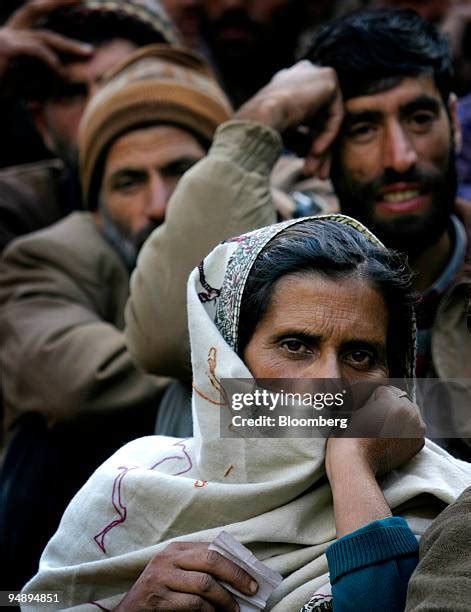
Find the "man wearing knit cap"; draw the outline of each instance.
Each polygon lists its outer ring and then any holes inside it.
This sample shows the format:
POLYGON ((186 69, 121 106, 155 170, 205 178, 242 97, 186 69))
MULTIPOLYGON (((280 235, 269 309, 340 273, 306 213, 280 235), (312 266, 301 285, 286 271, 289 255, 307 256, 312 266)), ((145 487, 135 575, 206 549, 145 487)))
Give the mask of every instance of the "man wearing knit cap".
POLYGON ((0 158, 1 165, 22 164, 0 172, 0 251, 15 237, 47 226, 81 207, 80 187, 77 177, 77 143, 78 127, 87 99, 106 72, 130 55, 136 48, 147 44, 164 42, 172 44, 178 42, 172 26, 157 0, 28 0, 0 29, 0 79, 3 91, 11 91, 13 98, 2 101, 1 122, 5 123, 0 158), (25 130, 25 116, 34 122, 37 133, 25 130), (22 111, 19 104, 21 98, 27 103, 28 113, 22 111))
MULTIPOLYGON (((164 45, 154 45, 136 52, 112 74, 90 101, 82 120, 79 139, 81 178, 85 202, 91 212, 76 212, 55 225, 15 241, 6 251, 0 269, 0 365, 3 375, 6 428, 14 434, 4 467, 0 521, 4 551, 17 575, 9 577, 8 589, 15 588, 35 572, 40 551, 56 527, 66 503, 99 463, 116 448, 135 437, 153 433, 163 381, 146 375, 133 364, 123 340, 124 308, 128 294, 129 275, 143 240, 164 219, 167 203, 182 173, 204 156, 218 124, 229 118, 230 106, 206 65, 195 55, 164 45), (34 558, 32 566, 18 568, 18 559, 34 558)), ((162 249, 162 260, 178 260, 180 254, 162 249)), ((191 432, 188 420, 176 425, 191 432)), ((166 307, 176 309, 185 306, 172 303, 166 307)), ((179 429, 164 432, 178 434, 179 429)))

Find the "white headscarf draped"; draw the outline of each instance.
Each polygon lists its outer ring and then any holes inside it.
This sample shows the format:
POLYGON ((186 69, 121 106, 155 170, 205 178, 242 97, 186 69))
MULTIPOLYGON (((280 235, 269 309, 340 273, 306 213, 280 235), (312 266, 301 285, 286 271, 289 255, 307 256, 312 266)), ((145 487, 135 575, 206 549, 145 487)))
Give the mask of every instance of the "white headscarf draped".
MULTIPOLYGON (((188 287, 188 305, 194 381, 193 405, 194 439, 184 440, 155 436, 139 439, 122 448, 98 469, 69 505, 56 534, 49 543, 41 560, 39 572, 25 587, 26 591, 63 591, 65 607, 80 609, 112 609, 130 588, 151 558, 173 540, 210 541, 224 528, 253 551, 258 558, 283 575, 284 579, 269 601, 268 608, 278 612, 296 611, 321 587, 328 584, 327 565, 324 553, 335 537, 331 492, 325 477, 324 464, 325 441, 321 439, 225 439, 220 436, 219 411, 225 409, 220 380, 226 378, 250 378, 251 374, 235 351, 240 303, 247 276, 257 256, 270 239, 290 225, 305 220, 297 220, 262 229, 218 246, 190 276, 188 287)), ((415 533, 421 534, 439 510, 423 492, 450 504, 471 480, 471 465, 454 459, 433 443, 427 443, 426 447, 405 466, 383 478, 382 485, 387 501, 395 513, 406 517, 415 533)), ((382 244, 357 222, 336 214, 327 218, 356 228, 376 244, 382 244)))

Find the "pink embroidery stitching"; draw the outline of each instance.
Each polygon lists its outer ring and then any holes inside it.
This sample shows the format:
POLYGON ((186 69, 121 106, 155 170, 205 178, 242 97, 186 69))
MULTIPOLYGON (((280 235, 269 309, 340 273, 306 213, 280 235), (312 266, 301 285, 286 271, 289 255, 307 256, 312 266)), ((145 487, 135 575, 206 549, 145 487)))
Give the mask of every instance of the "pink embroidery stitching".
POLYGON ((194 382, 192 386, 196 393, 203 399, 217 406, 226 406, 229 404, 227 394, 224 388, 217 377, 215 373, 217 365, 217 351, 216 347, 210 347, 207 360, 209 371, 207 375, 211 385, 222 397, 222 402, 209 397, 196 387, 194 382))
POLYGON ((98 534, 93 538, 101 550, 106 554, 106 550, 104 544, 104 540, 107 533, 117 525, 122 523, 126 520, 127 512, 126 507, 122 504, 121 497, 121 486, 124 476, 131 470, 137 468, 133 467, 129 468, 121 465, 117 470, 124 470, 114 479, 112 494, 112 504, 119 517, 110 523, 98 534))
MULTIPOLYGON (((93 537, 95 541, 104 554, 106 554, 106 549, 104 543, 105 538, 110 531, 118 525, 124 523, 127 517, 127 508, 123 505, 121 497, 121 490, 122 482, 126 474, 130 471, 138 468, 135 466, 131 467, 121 466, 117 470, 123 470, 115 479, 113 483, 112 496, 112 504, 119 517, 111 522, 99 533, 93 537)), ((193 466, 191 459, 186 449, 185 440, 181 440, 172 446, 181 447, 183 456, 179 455, 173 455, 163 458, 149 468, 151 471, 166 461, 173 459, 180 460, 185 459, 187 463, 185 468, 171 475, 176 476, 181 475, 191 470, 193 466)))
POLYGON ((95 606, 99 608, 99 609, 104 611, 105 612, 111 612, 110 609, 106 608, 97 602, 93 601, 88 603, 95 606))

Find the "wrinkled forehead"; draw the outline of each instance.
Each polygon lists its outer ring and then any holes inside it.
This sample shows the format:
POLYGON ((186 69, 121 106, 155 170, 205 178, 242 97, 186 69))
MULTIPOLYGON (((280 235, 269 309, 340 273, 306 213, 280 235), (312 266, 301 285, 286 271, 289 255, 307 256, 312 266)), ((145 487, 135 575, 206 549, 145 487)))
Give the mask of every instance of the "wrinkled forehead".
MULTIPOLYGON (((366 236, 372 243, 378 246, 385 246, 367 229, 354 219, 344 215, 325 215, 316 217, 307 217, 299 219, 290 220, 260 229, 226 242, 227 247, 230 251, 230 256, 226 258, 225 270, 222 285, 218 291, 214 321, 227 343, 236 351, 237 347, 240 308, 243 294, 249 275, 258 256, 274 237, 283 232, 291 226, 309 221, 334 221, 350 227, 366 236)), ((215 251, 202 263, 203 267, 217 264, 216 255, 215 251)), ((223 261, 221 257, 218 261, 223 261)))
POLYGON ((357 78, 354 81, 347 78, 341 82, 342 95, 345 103, 357 98, 366 98, 381 94, 386 94, 391 93, 401 88, 406 84, 409 88, 413 88, 427 91, 428 94, 446 102, 441 94, 434 77, 432 69, 426 70, 416 74, 403 74, 387 75, 376 78, 366 78, 362 81, 357 78))
POLYGON ((436 87, 432 77, 428 75, 423 75, 419 77, 405 77, 396 82, 387 80, 388 87, 378 87, 377 91, 372 91, 371 93, 354 96, 344 101, 346 118, 351 114, 365 112, 373 112, 381 114, 408 112, 411 108, 416 109, 432 105, 438 109, 444 110, 446 108, 439 91, 436 87))

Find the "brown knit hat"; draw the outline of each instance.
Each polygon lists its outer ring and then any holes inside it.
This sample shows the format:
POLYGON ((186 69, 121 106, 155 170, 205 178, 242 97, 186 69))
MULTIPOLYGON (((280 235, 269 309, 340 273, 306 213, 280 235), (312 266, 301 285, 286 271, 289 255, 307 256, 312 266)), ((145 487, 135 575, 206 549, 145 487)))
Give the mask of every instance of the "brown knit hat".
POLYGON ((231 117, 231 105, 217 83, 208 65, 194 53, 167 45, 153 45, 138 50, 109 74, 105 83, 91 99, 81 120, 79 136, 80 172, 85 207, 95 210, 101 182, 105 155, 111 145, 118 137, 141 126, 164 123, 180 126, 194 134, 208 148, 217 126, 231 117))

